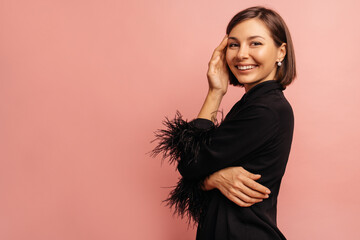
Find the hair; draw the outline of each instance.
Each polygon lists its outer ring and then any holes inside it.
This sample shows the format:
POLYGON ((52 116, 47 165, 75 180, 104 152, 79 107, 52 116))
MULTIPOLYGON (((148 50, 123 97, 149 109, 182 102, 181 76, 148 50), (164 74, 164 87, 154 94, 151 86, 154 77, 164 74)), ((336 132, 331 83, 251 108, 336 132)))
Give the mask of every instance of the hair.
MULTIPOLYGON (((295 54, 292 41, 291 36, 286 24, 282 18, 278 13, 271 9, 260 6, 255 6, 246 9, 236 14, 230 21, 226 29, 226 34, 229 34, 235 26, 243 21, 250 19, 256 18, 262 21, 267 27, 276 46, 279 47, 284 43, 286 43, 286 54, 281 66, 277 68, 276 74, 274 79, 281 84, 284 90, 293 80, 296 76, 295 54)), ((231 71, 227 65, 228 71, 229 69, 230 84, 236 86, 245 86, 240 83, 231 71)))

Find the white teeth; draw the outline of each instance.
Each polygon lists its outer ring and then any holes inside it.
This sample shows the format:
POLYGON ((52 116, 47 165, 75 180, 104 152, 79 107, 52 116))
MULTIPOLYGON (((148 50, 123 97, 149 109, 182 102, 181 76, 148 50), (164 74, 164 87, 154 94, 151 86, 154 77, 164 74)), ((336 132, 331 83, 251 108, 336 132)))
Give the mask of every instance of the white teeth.
POLYGON ((251 65, 252 66, 248 65, 250 66, 237 66, 238 69, 243 70, 255 68, 255 66, 251 65))

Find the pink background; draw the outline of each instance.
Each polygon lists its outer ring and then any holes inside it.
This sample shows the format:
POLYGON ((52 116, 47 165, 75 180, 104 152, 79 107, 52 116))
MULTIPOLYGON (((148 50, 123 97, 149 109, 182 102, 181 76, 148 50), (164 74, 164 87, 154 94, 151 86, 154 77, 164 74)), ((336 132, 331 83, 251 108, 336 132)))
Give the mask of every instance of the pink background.
MULTIPOLYGON (((173 1, 57 0, 0 0, 0 240, 67 240, 130 239, 173 240, 194 239, 195 229, 187 228, 186 221, 172 216, 170 210, 161 203, 179 176, 172 166, 146 155, 155 145, 149 143, 165 116, 173 117, 178 109, 189 120, 197 116, 207 90, 206 70, 210 56, 225 34, 226 25, 233 15, 245 8, 259 4, 275 9, 282 15, 291 31, 296 52, 298 77, 284 92, 293 107, 295 115, 294 139, 288 166, 280 192, 278 210, 278 226, 290 240, 319 239, 360 239, 359 224, 360 206, 358 188, 360 180, 360 132, 359 55, 360 51, 359 14, 359 0, 295 1, 276 0, 268 1, 173 1)), ((243 89, 231 87, 222 105, 225 114, 243 94, 243 89)))

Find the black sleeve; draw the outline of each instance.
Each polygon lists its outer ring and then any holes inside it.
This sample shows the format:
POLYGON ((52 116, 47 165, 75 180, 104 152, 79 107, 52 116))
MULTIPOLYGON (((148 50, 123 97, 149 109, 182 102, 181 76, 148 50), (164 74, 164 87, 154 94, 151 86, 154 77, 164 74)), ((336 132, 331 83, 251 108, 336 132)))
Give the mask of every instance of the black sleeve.
POLYGON ((279 123, 277 115, 268 107, 264 105, 253 105, 241 111, 236 118, 232 120, 225 121, 215 128, 210 120, 202 119, 197 119, 192 122, 192 125, 207 133, 203 134, 204 140, 201 136, 195 144, 199 144, 193 152, 188 151, 183 153, 178 160, 178 169, 181 175, 188 179, 201 179, 217 171, 227 167, 234 166, 235 161, 238 165, 244 157, 263 146, 276 135, 279 123))
POLYGON ((156 139, 160 142, 153 151, 153 155, 163 153, 163 159, 168 158, 170 163, 177 163, 178 170, 182 176, 174 190, 170 193, 169 198, 165 200, 171 207, 175 205, 175 212, 182 216, 185 214, 197 223, 204 212, 207 196, 207 192, 201 189, 202 181, 210 174, 224 168, 231 166, 253 151, 260 147, 266 142, 272 138, 278 126, 278 121, 276 116, 271 109, 262 105, 248 107, 248 108, 241 111, 234 120, 225 120, 220 125, 216 125, 208 119, 195 119, 189 122, 183 120, 179 111, 173 120, 166 119, 164 122, 166 129, 156 131, 156 139))
MULTIPOLYGON (((210 121, 205 119, 196 119, 189 122, 183 119, 180 113, 178 111, 174 119, 170 120, 167 117, 164 122, 165 128, 155 132, 156 140, 159 142, 152 152, 153 157, 161 153, 163 154, 163 160, 167 158, 170 163, 179 163, 181 159, 191 161, 190 159, 196 159, 200 152, 200 146, 203 144, 207 144, 209 140, 209 135, 217 126, 210 121)), ((169 194, 168 198, 163 201, 167 204, 166 205, 174 208, 174 213, 176 213, 182 217, 187 216, 189 225, 192 219, 196 223, 200 223, 199 221, 201 217, 205 212, 207 200, 208 192, 201 189, 204 178, 190 179, 181 177, 176 186, 169 194)))

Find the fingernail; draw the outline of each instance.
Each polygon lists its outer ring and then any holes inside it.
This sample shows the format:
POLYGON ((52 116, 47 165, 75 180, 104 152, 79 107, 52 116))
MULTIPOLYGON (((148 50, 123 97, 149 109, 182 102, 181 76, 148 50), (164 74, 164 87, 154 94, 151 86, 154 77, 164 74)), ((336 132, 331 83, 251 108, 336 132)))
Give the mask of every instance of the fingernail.
POLYGON ((270 190, 266 190, 266 193, 270 194, 272 192, 270 190))

